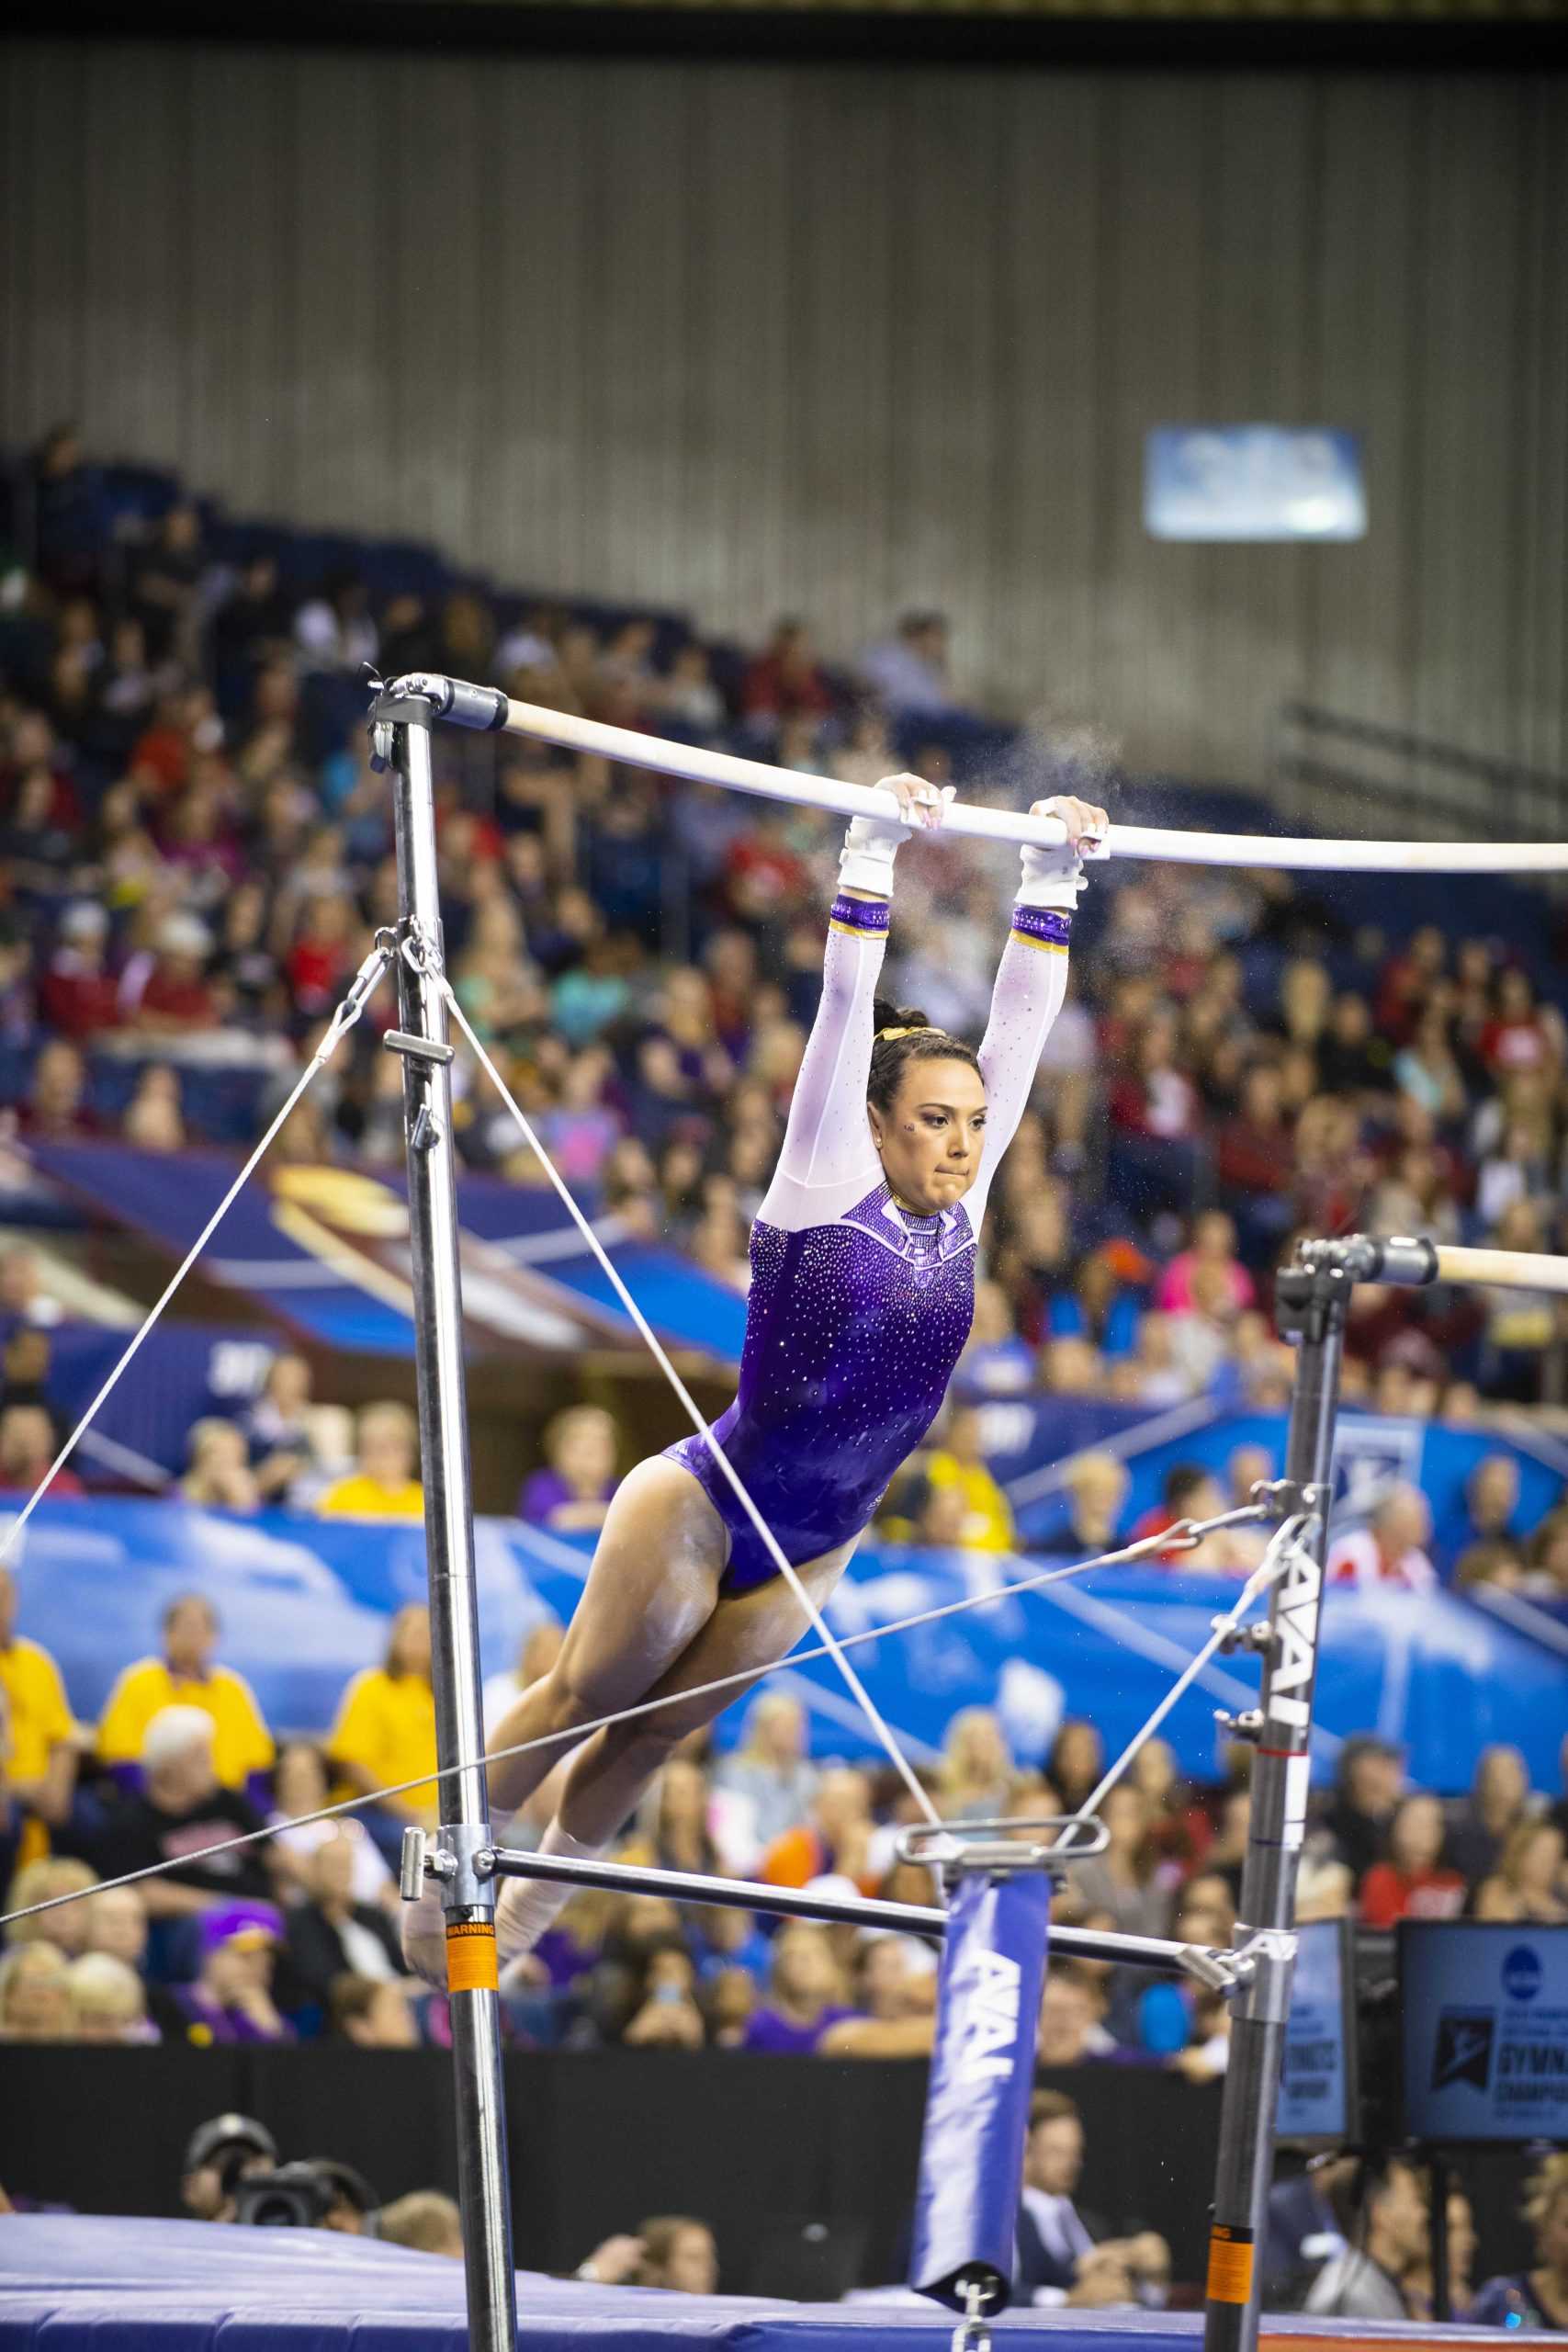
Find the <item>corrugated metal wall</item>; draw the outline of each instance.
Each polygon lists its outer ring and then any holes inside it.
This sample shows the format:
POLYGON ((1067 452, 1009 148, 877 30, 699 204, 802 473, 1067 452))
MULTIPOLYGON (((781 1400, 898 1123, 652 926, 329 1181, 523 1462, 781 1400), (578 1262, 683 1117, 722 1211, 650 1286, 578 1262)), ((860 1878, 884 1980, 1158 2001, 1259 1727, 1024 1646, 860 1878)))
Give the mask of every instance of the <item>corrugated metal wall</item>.
POLYGON ((1546 765, 1568 766, 1568 97, 1561 82, 1011 74, 502 61, 19 44, 7 54, 0 165, 0 436, 14 442, 73 412, 99 448, 172 463, 240 508, 437 538, 507 581, 689 605, 707 627, 755 633, 782 607, 810 612, 830 646, 852 646, 906 603, 940 601, 956 616, 960 660, 988 694, 1021 710, 1048 701, 1122 732, 1134 756, 1206 774, 1256 769, 1279 701, 1301 695, 1546 765), (1156 422, 1254 419, 1358 426, 1366 435, 1372 531, 1359 548, 1216 549, 1153 544, 1141 528, 1142 435, 1156 422))

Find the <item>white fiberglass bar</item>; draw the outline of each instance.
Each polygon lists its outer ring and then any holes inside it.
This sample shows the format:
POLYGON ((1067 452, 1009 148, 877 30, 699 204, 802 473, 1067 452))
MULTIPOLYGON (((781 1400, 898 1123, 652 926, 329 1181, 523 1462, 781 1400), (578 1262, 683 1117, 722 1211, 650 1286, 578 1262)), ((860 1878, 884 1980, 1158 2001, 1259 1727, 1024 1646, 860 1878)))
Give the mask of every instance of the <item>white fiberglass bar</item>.
MULTIPOLYGON (((1266 835, 1232 835, 1111 823, 1107 842, 1110 854, 1141 860, 1292 870, 1475 874, 1568 873, 1568 843, 1335 841, 1266 835)), ((504 730, 534 737, 573 751, 844 816, 897 814, 894 796, 865 787, 818 777, 509 699, 504 730)), ((944 821, 948 832, 1055 847, 1065 838, 1059 822, 967 804, 952 804, 944 821)))
POLYGON ((1485 1285, 1568 1295, 1568 1257, 1438 1244, 1435 1250, 1438 1282, 1485 1285))

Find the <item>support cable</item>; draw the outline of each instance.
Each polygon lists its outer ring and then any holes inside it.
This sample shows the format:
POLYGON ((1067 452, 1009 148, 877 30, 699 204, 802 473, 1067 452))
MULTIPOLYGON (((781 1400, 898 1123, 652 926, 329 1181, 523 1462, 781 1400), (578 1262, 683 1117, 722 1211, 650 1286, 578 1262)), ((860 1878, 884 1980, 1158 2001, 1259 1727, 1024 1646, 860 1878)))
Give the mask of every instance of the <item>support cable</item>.
POLYGON ((6 1559, 52 1481, 118 1384, 194 1264, 319 1071, 323 1069, 344 1037, 360 1018, 367 1001, 391 964, 395 950, 391 933, 382 931, 334 1013, 325 1035, 213 1212, 45 1474, 0 1539, 0 1563, 6 1559))
MULTIPOLYGON (((248 1849, 287 1830, 351 1815, 361 1807, 422 1789, 470 1769, 477 1760, 491 1763, 581 1741, 599 1731, 690 1700, 736 1690, 833 1655, 824 1644, 763 1665, 748 1668, 684 1691, 663 1694, 582 1724, 552 1732, 418 1775, 197 1849, 196 1853, 156 1863, 0 1915, 0 1928, 107 1890, 166 1875, 193 1860, 248 1849)), ((1136 1562, 1157 1551, 1195 1548, 1212 1532, 1266 1517, 1268 1506, 1248 1504, 1203 1521, 1180 1521, 1127 1546, 1082 1562, 1056 1566, 837 1639, 840 1651, 876 1642, 1106 1567, 1136 1562)), ((1201 1664, 1213 1652, 1207 1645, 1201 1664)))

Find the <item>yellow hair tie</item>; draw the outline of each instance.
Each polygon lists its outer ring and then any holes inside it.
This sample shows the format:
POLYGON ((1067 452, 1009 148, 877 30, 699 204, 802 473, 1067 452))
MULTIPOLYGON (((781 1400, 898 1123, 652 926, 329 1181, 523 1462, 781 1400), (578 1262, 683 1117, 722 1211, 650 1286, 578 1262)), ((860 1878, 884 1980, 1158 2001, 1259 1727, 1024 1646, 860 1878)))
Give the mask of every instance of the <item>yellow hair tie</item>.
POLYGON ((883 1028, 876 1033, 876 1041, 891 1040, 915 1034, 931 1027, 931 1023, 918 1023, 908 1026, 883 1028))

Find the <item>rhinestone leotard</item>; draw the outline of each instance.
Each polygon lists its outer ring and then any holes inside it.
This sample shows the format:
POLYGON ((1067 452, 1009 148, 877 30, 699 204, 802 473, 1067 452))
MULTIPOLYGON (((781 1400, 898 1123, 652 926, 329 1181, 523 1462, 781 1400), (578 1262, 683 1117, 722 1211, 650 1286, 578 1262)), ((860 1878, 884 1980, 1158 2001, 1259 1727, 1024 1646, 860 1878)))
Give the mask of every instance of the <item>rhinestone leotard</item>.
MULTIPOLYGON (((836 1549, 864 1530, 892 1476, 935 1420, 972 1321, 976 1247, 990 1177, 1024 1107, 1043 1042, 1065 993, 1067 917, 1022 906, 1016 910, 980 1059, 987 1094, 987 1145, 979 1179, 964 1200, 938 1216, 920 1217, 896 1205, 881 1175, 864 1110, 873 1035, 871 1006, 886 936, 886 902, 840 899, 833 907, 822 1001, 797 1084, 778 1170, 750 1238, 752 1281, 737 1399, 714 1425, 714 1434, 793 1566, 836 1549)), ((729 1532, 726 1590, 746 1590, 777 1574, 772 1556, 704 1440, 694 1434, 665 1451, 698 1479, 729 1532)))

